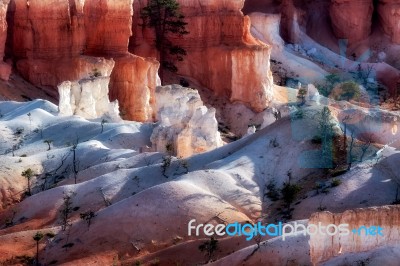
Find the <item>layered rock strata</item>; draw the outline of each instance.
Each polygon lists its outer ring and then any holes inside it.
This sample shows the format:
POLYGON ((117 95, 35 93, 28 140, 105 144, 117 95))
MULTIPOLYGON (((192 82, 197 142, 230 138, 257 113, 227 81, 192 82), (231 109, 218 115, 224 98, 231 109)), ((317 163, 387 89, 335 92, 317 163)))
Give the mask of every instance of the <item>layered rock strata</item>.
MULTIPOLYGON (((246 104, 256 111, 261 111, 266 108, 273 97, 273 80, 269 62, 271 47, 254 38, 250 33, 250 19, 242 14, 241 10, 245 0, 233 1, 188 1, 180 0, 182 11, 186 17, 187 29, 190 33, 182 38, 170 38, 173 42, 184 48, 188 53, 183 62, 177 63, 178 74, 196 79, 206 87, 214 91, 215 95, 229 97, 231 101, 238 101, 246 104)), ((154 34, 150 29, 141 27, 139 17, 135 16, 133 23, 134 34, 131 40, 131 48, 134 53, 143 56, 157 56, 154 47, 154 34)), ((147 0, 136 0, 134 4, 135 15, 146 5, 147 0)))
POLYGON ((342 235, 336 234, 331 236, 327 234, 313 234, 310 238, 310 254, 312 263, 316 265, 333 257, 349 253, 358 253, 375 249, 384 246, 396 245, 400 240, 400 208, 397 204, 396 206, 389 206, 350 210, 337 214, 326 212, 317 213, 313 214, 309 221, 309 224, 321 225, 325 227, 330 224, 338 225, 341 224, 347 224, 351 232, 347 235, 342 235), (375 235, 366 232, 365 227, 369 228, 372 226, 381 227, 383 236, 379 235, 377 230, 375 230, 375 235), (353 228, 357 230, 356 233, 352 233, 353 228))
POLYGON ((11 73, 11 66, 3 62, 5 48, 7 33, 7 26, 6 15, 9 2, 9 0, 0 0, 0 79, 4 80, 8 80, 9 77, 11 73))
MULTIPOLYGON (((159 64, 154 60, 141 58, 128 53, 129 38, 132 34, 131 28, 133 11, 132 6, 134 0, 78 1, 54 0, 35 1, 12 0, 12 6, 9 11, 9 16, 13 23, 12 33, 13 43, 12 51, 16 61, 17 68, 24 78, 36 85, 54 87, 66 80, 81 80, 91 75, 92 71, 100 71, 104 68, 108 68, 107 62, 97 57, 114 58, 115 66, 111 74, 110 91, 111 98, 120 98, 121 108, 124 112, 124 118, 139 121, 148 121, 153 119, 154 115, 148 106, 154 95, 154 90, 157 83, 157 71, 159 64)), ((104 72, 102 76, 108 76, 104 72)))

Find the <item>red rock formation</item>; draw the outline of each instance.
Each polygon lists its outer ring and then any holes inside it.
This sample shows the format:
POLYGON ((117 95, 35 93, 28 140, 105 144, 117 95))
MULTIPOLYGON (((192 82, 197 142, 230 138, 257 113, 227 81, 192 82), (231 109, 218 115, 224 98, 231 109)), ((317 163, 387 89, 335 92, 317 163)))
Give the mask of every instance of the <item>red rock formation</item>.
POLYGON ((91 75, 94 71, 103 72, 109 69, 110 60, 103 58, 114 59, 115 67, 111 75, 111 83, 110 94, 115 97, 121 97, 120 101, 121 109, 125 110, 125 118, 140 121, 147 121, 153 117, 149 107, 157 81, 157 73, 158 63, 152 60, 147 60, 128 54, 128 44, 131 33, 133 0, 80 1, 54 0, 33 1, 19 0, 13 0, 15 4, 14 10, 9 11, 13 21, 13 53, 17 61, 17 68, 24 78, 39 86, 48 86, 56 88, 59 83, 66 80, 79 80, 91 75))
POLYGON ((344 39, 348 39, 350 44, 364 39, 368 37, 371 31, 372 18, 373 10, 374 9, 372 0, 331 0, 330 13, 332 27, 335 34, 337 38, 344 39))
POLYGON ((152 106, 153 106, 155 98, 155 90, 156 86, 161 84, 158 78, 158 73, 159 63, 153 58, 145 58, 130 54, 126 55, 127 56, 115 58, 115 66, 110 83, 110 96, 111 100, 118 100, 120 104, 121 116, 126 119, 131 119, 137 121, 153 121, 155 116, 152 106))
POLYGON ((389 35, 394 43, 400 44, 400 22, 399 24, 400 18, 400 0, 381 0, 378 5, 378 9, 380 20, 385 33, 389 35))
MULTIPOLYGON (((236 1, 188 1, 180 0, 182 11, 186 17, 189 34, 183 38, 176 38, 171 40, 187 50, 188 54, 183 62, 177 63, 179 74, 195 78, 206 87, 214 91, 217 96, 227 96, 233 101, 239 101, 245 103, 257 111, 261 111, 268 106, 268 102, 272 99, 272 76, 269 65, 270 47, 252 37, 250 33, 250 19, 240 11, 243 6, 244 0, 236 1)), ((141 28, 139 16, 135 16, 133 23, 134 33, 131 43, 131 48, 134 53, 143 56, 155 56, 154 37, 151 30, 141 28)), ((147 0, 136 0, 134 4, 135 13, 140 13, 140 9, 146 5, 147 0)))
POLYGON ((293 0, 283 0, 281 6, 281 26, 280 30, 282 37, 286 42, 293 43, 298 43, 299 39, 298 35, 299 27, 298 29, 299 19, 299 12, 296 8, 293 2, 293 0))
POLYGON ((349 229, 351 230, 360 228, 362 226, 370 227, 371 226, 379 226, 384 229, 383 236, 370 236, 365 235, 365 230, 362 230, 362 235, 357 235, 350 232, 348 236, 336 234, 332 236, 319 234, 311 235, 310 240, 310 252, 311 260, 314 265, 338 255, 352 252, 355 253, 372 250, 381 246, 394 244, 398 244, 400 240, 400 206, 389 206, 369 208, 363 209, 349 210, 339 214, 333 214, 329 212, 314 213, 308 222, 311 224, 326 226, 329 224, 349 224, 349 229))
POLYGON ((6 40, 7 32, 7 26, 6 17, 7 9, 9 2, 9 0, 0 0, 0 79, 7 80, 8 80, 9 76, 11 72, 11 67, 7 64, 3 63, 4 53, 6 40))

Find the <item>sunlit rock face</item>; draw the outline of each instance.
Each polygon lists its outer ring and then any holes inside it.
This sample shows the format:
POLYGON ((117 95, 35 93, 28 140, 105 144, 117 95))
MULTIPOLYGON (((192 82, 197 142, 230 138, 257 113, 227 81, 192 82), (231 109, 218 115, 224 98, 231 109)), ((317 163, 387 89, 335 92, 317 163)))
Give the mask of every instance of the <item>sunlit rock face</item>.
POLYGON ((161 85, 158 75, 159 63, 153 58, 144 58, 130 54, 123 57, 116 58, 115 66, 115 70, 111 76, 110 91, 110 96, 111 100, 118 100, 121 104, 121 113, 124 119, 139 121, 143 122, 150 121, 154 121, 155 113, 152 107, 155 100, 155 90, 156 86, 161 85))
POLYGON ((173 154, 179 157, 188 157, 194 154, 212 150, 222 145, 222 141, 218 129, 218 123, 215 117, 215 109, 204 106, 197 91, 189 88, 185 88, 177 85, 157 87, 156 92, 156 98, 155 109, 157 113, 158 126, 154 130, 151 139, 153 146, 157 151, 166 152, 168 146, 172 146, 173 154))
POLYGON ((30 1, 22 0, 12 0, 13 4, 9 11, 9 16, 13 21, 13 45, 12 50, 17 62, 16 66, 21 75, 35 85, 56 88, 59 83, 68 80, 81 80, 91 75, 92 71, 101 71, 109 68, 107 61, 100 58, 114 59, 115 63, 112 73, 102 73, 102 76, 111 76, 110 91, 112 98, 120 98, 121 109, 125 110, 124 119, 147 121, 155 117, 150 107, 157 81, 158 63, 154 60, 150 60, 138 57, 128 53, 129 38, 132 34, 133 0, 77 1, 55 0, 30 1))
POLYGON ((384 246, 397 245, 400 240, 400 208, 397 204, 396 206, 389 206, 350 210, 337 214, 333 214, 329 212, 314 213, 308 222, 311 224, 326 226, 329 224, 334 224, 337 226, 340 224, 348 224, 350 230, 364 226, 368 227, 373 226, 379 226, 384 229, 383 236, 376 236, 366 235, 364 229, 360 235, 353 234, 351 231, 349 235, 342 235, 336 234, 332 236, 319 234, 310 235, 310 254, 313 265, 317 265, 321 262, 342 254, 353 253, 358 253, 372 250, 384 246))
POLYGON ((0 79, 7 80, 8 80, 9 76, 11 72, 11 66, 8 65, 3 62, 5 46, 7 34, 7 26, 6 15, 9 2, 9 0, 0 0, 0 79))
MULTIPOLYGON (((229 1, 194 1, 180 0, 182 11, 186 17, 187 29, 190 33, 182 38, 170 39, 175 43, 186 49, 188 54, 182 62, 177 63, 178 73, 185 76, 193 77, 209 89, 213 90, 216 96, 225 96, 234 101, 243 102, 256 111, 261 111, 266 108, 273 97, 273 80, 269 62, 271 50, 269 46, 255 39, 250 33, 250 19, 242 14, 243 0, 229 1)), ((136 54, 143 56, 157 56, 154 46, 154 36, 151 30, 140 26, 140 16, 134 16, 133 25, 134 34, 131 40, 131 50, 136 54)), ((146 4, 147 0, 136 0, 134 4, 134 10, 137 15, 146 4)))
POLYGON ((59 99, 59 114, 62 116, 78 115, 88 119, 93 119, 103 117, 107 117, 114 121, 120 121, 118 106, 118 100, 110 104, 109 97, 109 90, 110 74, 114 65, 114 61, 110 61, 110 68, 104 76, 98 71, 85 78, 78 81, 64 81, 58 85, 59 99))
POLYGON ((338 39, 347 39, 351 43, 363 40, 367 38, 371 32, 372 18, 374 8, 372 0, 331 0, 330 12, 331 22, 334 33, 338 39))
POLYGON ((388 34, 391 38, 392 42, 400 44, 400 0, 380 0, 378 7, 378 11, 382 27, 387 35, 388 34))

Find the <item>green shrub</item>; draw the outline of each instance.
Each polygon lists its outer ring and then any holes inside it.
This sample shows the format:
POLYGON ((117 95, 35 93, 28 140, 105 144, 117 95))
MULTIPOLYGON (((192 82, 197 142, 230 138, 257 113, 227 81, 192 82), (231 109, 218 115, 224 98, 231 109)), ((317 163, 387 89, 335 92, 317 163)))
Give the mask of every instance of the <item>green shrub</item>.
POLYGON ((300 192, 301 188, 300 186, 296 184, 284 183, 284 185, 282 189, 281 188, 281 192, 284 202, 288 205, 290 205, 296 198, 298 193, 300 192))
POLYGON ((331 187, 335 187, 339 186, 342 182, 340 179, 334 178, 331 182, 331 187))

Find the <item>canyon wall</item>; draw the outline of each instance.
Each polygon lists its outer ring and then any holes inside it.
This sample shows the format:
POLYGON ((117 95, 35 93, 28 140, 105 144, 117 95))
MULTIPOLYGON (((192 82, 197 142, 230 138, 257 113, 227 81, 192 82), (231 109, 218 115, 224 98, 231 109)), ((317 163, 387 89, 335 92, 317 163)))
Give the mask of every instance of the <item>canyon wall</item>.
POLYGON ((151 99, 153 99, 155 87, 158 83, 157 72, 159 65, 157 61, 150 59, 146 59, 133 55, 128 52, 129 37, 133 34, 131 30, 133 10, 133 0, 79 1, 57 0, 32 1, 20 0, 12 0, 9 9, 9 19, 12 25, 12 45, 11 49, 16 61, 17 70, 26 79, 38 86, 46 86, 54 88, 60 83, 67 80, 76 81, 90 77, 93 72, 98 72, 103 76, 108 76, 108 73, 104 73, 109 67, 106 61, 112 58, 115 62, 115 66, 111 74, 110 96, 112 100, 121 98, 120 103, 124 114, 124 118, 139 121, 150 121, 155 117, 152 108, 148 108, 151 99))
POLYGON ((5 48, 7 33, 7 24, 6 17, 9 0, 0 0, 0 79, 7 80, 8 80, 9 76, 11 72, 11 67, 3 62, 5 48))
POLYGON ((379 17, 383 28, 386 34, 388 34, 391 38, 392 42, 400 44, 400 0, 380 0, 378 7, 379 17))
MULTIPOLYGON (((185 49, 188 53, 183 62, 177 62, 178 74, 194 78, 206 87, 214 91, 215 95, 228 97, 232 101, 238 101, 246 104, 256 111, 261 111, 266 108, 273 97, 273 80, 269 62, 271 50, 269 46, 255 39, 250 33, 250 19, 242 14, 241 10, 245 0, 229 1, 219 1, 215 0, 201 1, 195 1, 179 0, 187 24, 187 29, 190 33, 182 37, 170 37, 172 41, 185 49)), ((133 25, 134 32, 130 47, 133 52, 141 56, 157 56, 154 47, 154 35, 151 29, 145 28, 139 25, 141 22, 139 16, 134 16, 133 25)), ((134 13, 138 13, 146 4, 147 0, 136 0, 134 4, 134 13)))
POLYGON ((364 1, 366 0, 331 0, 330 14, 331 20, 331 24, 334 32, 337 38, 342 39, 348 39, 349 43, 352 43, 363 40, 368 37, 371 32, 372 18, 374 8, 372 0, 364 1))
MULTIPOLYGON (((8 45, 14 59, 17 71, 26 79, 37 86, 56 88, 63 80, 78 81, 89 77, 93 71, 103 71, 102 58, 113 59, 115 63, 110 82, 110 100, 118 99, 121 105, 121 111, 126 119, 141 121, 151 121, 156 117, 153 108, 155 101, 155 87, 161 83, 157 75, 159 63, 149 57, 157 57, 152 31, 148 29, 144 30, 139 26, 140 20, 139 11, 147 2, 143 0, 107 0, 103 1, 53 0, 34 1, 18 0, 11 0, 6 19, 10 22, 8 45), (139 57, 128 52, 128 45, 131 51, 139 57), (135 30, 132 36, 132 24, 135 30)), ((257 111, 261 111, 268 106, 273 97, 273 82, 269 63, 270 47, 252 37, 250 33, 250 19, 241 13, 244 1, 192 1, 180 0, 182 11, 187 18, 189 34, 183 38, 176 38, 172 40, 186 49, 188 54, 184 61, 178 64, 179 74, 196 79, 215 92, 215 96, 227 96, 233 101, 241 101, 257 111)), ((8 0, 1 0, 0 11, 1 30, 5 29, 5 12, 8 0)), ((1 39, 1 48, 6 41, 1 39)), ((4 54, 4 48, 0 50, 0 55, 4 54)), ((4 39, 7 34, 1 34, 4 39)))
POLYGON ((371 0, 366 1, 362 0, 331 0, 330 14, 332 27, 337 38, 348 39, 350 43, 352 43, 366 39, 370 35, 373 19, 373 12, 378 12, 380 23, 385 33, 390 36, 392 42, 400 44, 400 25, 399 21, 400 17, 400 0, 381 0, 377 1, 377 5, 374 8, 374 2, 371 0))
POLYGON ((328 212, 322 212, 313 214, 308 223, 318 225, 319 222, 324 226, 331 224, 339 225, 340 224, 349 224, 349 229, 351 230, 360 228, 362 226, 370 227, 371 226, 379 226, 383 228, 383 236, 366 235, 364 229, 360 235, 350 232, 348 236, 338 234, 331 236, 319 234, 312 235, 310 238, 310 254, 312 263, 316 265, 333 257, 348 253, 358 253, 371 250, 383 246, 396 245, 400 240, 400 206, 390 206, 367 208, 363 209, 349 210, 343 213, 335 214, 328 212))

